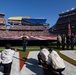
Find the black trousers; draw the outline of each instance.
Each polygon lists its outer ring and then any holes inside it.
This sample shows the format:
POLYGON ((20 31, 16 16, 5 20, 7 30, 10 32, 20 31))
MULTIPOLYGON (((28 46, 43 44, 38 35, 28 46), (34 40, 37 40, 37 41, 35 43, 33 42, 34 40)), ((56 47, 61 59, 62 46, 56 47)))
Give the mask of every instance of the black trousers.
POLYGON ((57 48, 60 48, 60 43, 61 42, 57 41, 57 48))
POLYGON ((4 74, 2 75, 10 75, 12 62, 7 64, 2 64, 2 65, 4 68, 4 74))
POLYGON ((70 44, 68 41, 67 46, 67 50, 69 50, 70 44))
POLYGON ((74 42, 71 42, 71 50, 75 49, 74 48, 74 42))
POLYGON ((62 50, 66 49, 65 48, 65 43, 62 43, 62 50))
POLYGON ((53 71, 59 72, 59 75, 63 74, 60 72, 64 71, 65 68, 54 69, 52 66, 53 65, 47 65, 48 70, 50 71, 52 75, 53 75, 53 71))
POLYGON ((45 61, 42 59, 40 54, 38 54, 38 57, 37 55, 39 63, 41 64, 43 62, 46 66, 46 61, 45 61))

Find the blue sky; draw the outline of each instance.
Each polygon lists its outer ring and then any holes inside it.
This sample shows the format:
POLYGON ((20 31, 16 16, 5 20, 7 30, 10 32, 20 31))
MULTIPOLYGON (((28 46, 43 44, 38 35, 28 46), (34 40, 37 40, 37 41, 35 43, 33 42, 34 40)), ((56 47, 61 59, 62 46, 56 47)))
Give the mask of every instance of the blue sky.
POLYGON ((6 22, 7 22, 9 17, 14 16, 30 16, 32 18, 45 18, 48 20, 46 22, 50 24, 50 27, 54 25, 56 22, 59 16, 58 14, 60 14, 60 13, 71 9, 72 8, 76 8, 76 0, 0 0, 0 13, 4 13, 5 15, 6 22))

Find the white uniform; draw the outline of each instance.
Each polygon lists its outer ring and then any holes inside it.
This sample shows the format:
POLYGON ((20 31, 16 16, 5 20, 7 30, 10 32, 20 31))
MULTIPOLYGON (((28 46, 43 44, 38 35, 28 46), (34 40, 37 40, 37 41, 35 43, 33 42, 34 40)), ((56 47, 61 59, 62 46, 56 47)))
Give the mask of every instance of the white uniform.
POLYGON ((15 54, 15 51, 10 49, 6 49, 2 51, 1 55, 2 63, 5 64, 11 63, 13 59, 13 55, 15 54))
MULTIPOLYGON (((65 68, 65 65, 62 58, 59 56, 57 52, 53 50, 52 53, 51 53, 47 56, 51 59, 50 63, 52 60, 52 66, 54 69, 58 69, 65 68)), ((48 59, 48 61, 49 61, 49 60, 48 59)))
POLYGON ((47 61, 48 61, 48 59, 49 51, 45 48, 43 48, 40 52, 40 53, 42 60, 47 61))

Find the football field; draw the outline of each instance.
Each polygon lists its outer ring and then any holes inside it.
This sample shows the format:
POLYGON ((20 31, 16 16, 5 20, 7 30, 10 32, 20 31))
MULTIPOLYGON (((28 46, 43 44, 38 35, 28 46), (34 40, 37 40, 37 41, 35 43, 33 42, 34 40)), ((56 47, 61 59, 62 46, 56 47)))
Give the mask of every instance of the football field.
MULTIPOLYGON (((30 51, 28 54, 27 59, 23 64, 23 65, 21 69, 19 68, 22 66, 19 66, 23 63, 20 63, 21 60, 20 59, 19 52, 17 52, 15 53, 13 62, 12 67, 11 74, 9 75, 45 75, 44 72, 45 74, 43 67, 43 66, 38 65, 37 53, 38 55, 39 51, 30 51)), ((66 67, 64 71, 62 73, 65 75, 76 75, 76 64, 74 65, 69 62, 65 60, 64 61, 66 67)), ((74 51, 70 50, 69 51, 67 50, 63 51, 60 51, 61 54, 64 54, 64 56, 68 56, 67 57, 72 59, 72 60, 76 61, 76 50, 72 50, 74 51)), ((4 67, 0 66, 0 75, 3 75, 3 68, 4 67)), ((46 74, 48 75, 48 73, 46 74)))

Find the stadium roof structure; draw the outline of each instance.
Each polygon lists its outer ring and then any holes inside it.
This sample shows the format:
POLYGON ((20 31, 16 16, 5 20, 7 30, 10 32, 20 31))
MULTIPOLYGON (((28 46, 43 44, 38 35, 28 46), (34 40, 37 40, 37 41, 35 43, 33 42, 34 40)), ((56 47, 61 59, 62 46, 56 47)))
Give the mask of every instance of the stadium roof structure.
POLYGON ((76 8, 72 8, 71 10, 68 10, 65 12, 60 13, 59 16, 62 16, 67 15, 72 13, 76 13, 76 8))
POLYGON ((5 16, 5 14, 4 13, 0 13, 0 15, 5 16))
POLYGON ((19 16, 17 17, 9 17, 8 20, 22 20, 23 17, 19 16))
POLYGON ((11 17, 7 19, 9 20, 16 21, 20 21, 18 20, 30 23, 32 23, 36 24, 37 23, 42 24, 46 23, 46 20, 48 19, 40 18, 30 18, 29 16, 27 17, 17 16, 19 17, 11 17))

